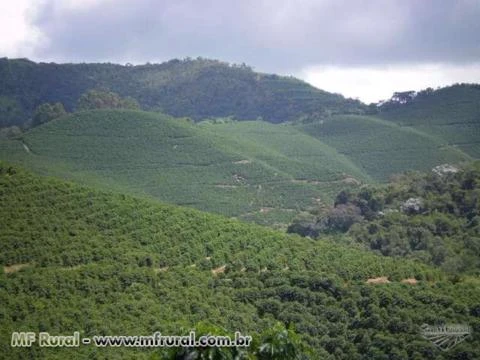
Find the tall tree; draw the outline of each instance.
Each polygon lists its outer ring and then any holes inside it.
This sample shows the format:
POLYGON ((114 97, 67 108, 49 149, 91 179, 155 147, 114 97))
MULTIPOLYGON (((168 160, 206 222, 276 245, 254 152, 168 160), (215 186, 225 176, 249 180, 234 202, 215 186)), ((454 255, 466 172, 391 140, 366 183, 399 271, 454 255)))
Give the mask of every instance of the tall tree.
POLYGON ((47 103, 42 104, 37 107, 35 111, 32 123, 32 126, 37 126, 57 118, 66 114, 67 114, 62 103, 57 102, 53 104, 47 103))

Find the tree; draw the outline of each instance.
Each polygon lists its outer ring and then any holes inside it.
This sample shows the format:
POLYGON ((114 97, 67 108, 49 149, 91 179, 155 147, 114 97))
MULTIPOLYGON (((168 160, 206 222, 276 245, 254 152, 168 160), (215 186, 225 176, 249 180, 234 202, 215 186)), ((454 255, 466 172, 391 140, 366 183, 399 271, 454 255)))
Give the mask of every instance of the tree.
POLYGON ((17 136, 21 135, 22 131, 21 130, 18 126, 9 126, 11 127, 1 128, 0 129, 0 137, 13 138, 17 136))
POLYGON ((292 329, 286 329, 282 324, 278 323, 270 329, 266 330, 262 335, 261 344, 256 352, 258 359, 265 360, 289 360, 300 359, 309 351, 308 347, 304 344, 299 335, 295 333, 292 329))
MULTIPOLYGON (((253 343, 246 347, 182 347, 170 348, 163 353, 163 358, 167 358, 173 360, 236 360, 247 359, 270 360, 291 360, 309 358, 305 355, 310 355, 311 350, 294 330, 285 328, 284 324, 278 323, 271 328, 266 330, 260 336, 254 335, 253 343)), ((233 340, 234 336, 217 326, 202 322, 197 324, 195 331, 197 336, 213 335, 228 336, 233 340)))
POLYGON ((394 102, 402 104, 405 104, 409 102, 415 97, 416 93, 416 92, 412 90, 413 91, 394 92, 393 97, 392 95, 391 101, 394 102))
POLYGON ((24 112, 19 102, 15 99, 11 97, 4 96, 0 96, 0 127, 7 127, 15 125, 21 125, 24 121, 27 115, 24 112))
POLYGON ((336 197, 335 199, 334 206, 340 205, 342 204, 346 204, 351 201, 351 200, 353 196, 351 192, 346 190, 342 190, 336 197))
POLYGON ((33 117, 32 126, 36 126, 40 125, 67 114, 62 103, 58 102, 53 104, 48 103, 44 103, 38 106, 36 109, 33 117))
MULTIPOLYGON (((209 347, 196 346, 191 347, 176 347, 170 348, 163 354, 163 358, 167 358, 173 360, 220 360, 247 359, 249 348, 247 347, 243 348, 239 347, 224 347, 220 346, 216 347, 208 346, 209 347)), ((206 322, 199 322, 195 328, 196 337, 207 336, 228 336, 232 339, 235 337, 222 328, 206 322)), ((186 332, 184 336, 188 336, 186 332)))
POLYGON ((140 108, 138 102, 134 99, 130 97, 122 98, 119 94, 106 90, 97 90, 93 89, 86 92, 87 93, 82 94, 77 103, 76 111, 82 111, 100 109, 120 109, 118 108, 127 109, 137 110, 140 108))
POLYGON ((332 209, 328 214, 325 220, 326 229, 329 231, 337 231, 344 232, 348 231, 353 224, 359 222, 363 219, 361 215, 361 211, 360 208, 352 204, 345 205, 341 204, 332 209))

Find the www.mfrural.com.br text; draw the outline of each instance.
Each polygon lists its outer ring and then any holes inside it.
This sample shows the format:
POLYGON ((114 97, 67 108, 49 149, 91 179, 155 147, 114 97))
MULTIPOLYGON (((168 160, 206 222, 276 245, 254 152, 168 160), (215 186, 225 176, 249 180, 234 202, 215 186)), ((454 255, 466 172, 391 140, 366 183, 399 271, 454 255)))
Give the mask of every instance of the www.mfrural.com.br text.
POLYGON ((80 332, 76 331, 70 335, 52 335, 47 332, 13 332, 11 338, 11 347, 29 347, 33 346, 46 347, 79 347, 83 345, 92 345, 98 347, 139 347, 137 348, 150 347, 246 347, 250 346, 252 340, 252 336, 243 335, 239 332, 235 332, 234 337, 222 335, 206 335, 198 336, 193 330, 187 335, 162 335, 159 331, 149 335, 135 335, 131 336, 123 335, 117 335, 103 336, 97 335, 90 337, 85 337, 81 336, 80 332))

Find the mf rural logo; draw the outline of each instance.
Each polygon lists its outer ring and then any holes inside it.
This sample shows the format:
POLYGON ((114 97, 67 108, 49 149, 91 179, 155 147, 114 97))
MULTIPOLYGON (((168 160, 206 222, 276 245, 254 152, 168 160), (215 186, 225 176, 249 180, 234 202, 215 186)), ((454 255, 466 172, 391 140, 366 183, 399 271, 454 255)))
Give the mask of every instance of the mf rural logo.
POLYGON ((443 351, 447 351, 466 339, 471 333, 471 329, 468 325, 458 324, 451 324, 436 326, 432 326, 424 323, 421 327, 421 333, 422 337, 432 342, 436 346, 443 351))

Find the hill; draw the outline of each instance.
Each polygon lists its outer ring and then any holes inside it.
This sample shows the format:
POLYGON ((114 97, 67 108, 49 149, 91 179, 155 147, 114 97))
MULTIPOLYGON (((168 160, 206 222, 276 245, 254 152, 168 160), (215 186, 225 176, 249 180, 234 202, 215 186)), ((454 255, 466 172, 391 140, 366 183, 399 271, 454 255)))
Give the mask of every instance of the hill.
POLYGON ((470 156, 453 146, 446 145, 442 139, 411 127, 406 127, 372 116, 334 115, 307 123, 299 122, 275 125, 262 121, 233 121, 228 118, 207 120, 197 123, 156 113, 125 110, 99 110, 75 113, 50 122, 11 139, 0 138, 0 159, 21 164, 42 174, 50 174, 82 183, 134 194, 256 222, 285 228, 298 213, 327 207, 342 189, 354 189, 365 183, 385 182, 394 174, 409 170, 427 170, 444 163, 456 164, 471 160, 470 156))
POLYGON ((385 182, 390 176, 409 170, 426 171, 437 165, 445 163, 457 163, 472 159, 469 155, 453 144, 448 144, 446 140, 430 132, 430 127, 422 127, 404 126, 391 121, 386 121, 372 116, 336 115, 308 124, 298 124, 297 128, 318 139, 337 150, 341 154, 345 156, 375 180, 385 182))
MULTIPOLYGON (((479 357, 479 293, 478 278, 452 283, 439 271, 414 262, 381 257, 359 249, 339 245, 328 239, 314 241, 192 210, 93 189, 33 175, 16 167, 0 163, 0 262, 5 268, 0 274, 1 339, 10 339, 12 331, 46 331, 53 335, 69 334, 78 329, 83 338, 98 335, 147 335, 159 330, 164 334, 179 334, 205 319, 224 329, 253 335, 280 322, 293 325, 303 341, 314 349, 312 358, 339 359, 405 358, 440 359, 473 359, 479 357), (471 338, 444 353, 419 335, 420 327, 424 324, 458 323, 473 327, 471 338), (386 277, 381 285, 367 284, 367 278, 386 277), (403 284, 400 280, 416 277, 417 285, 403 284)), ((0 358, 46 358, 52 359, 109 358, 167 359, 161 349, 138 349, 122 347, 95 348, 92 344, 73 348, 12 348, 9 343, 1 340, 0 358)))
POLYGON ((453 146, 475 158, 480 158, 480 85, 470 84, 459 84, 434 90, 428 89, 416 93, 410 92, 404 93, 379 107, 379 116, 402 126, 411 127, 435 136, 443 140, 446 145, 453 146))
POLYGON ((155 198, 172 203, 196 207, 200 209, 268 224, 288 224, 298 212, 319 204, 331 202, 337 192, 346 187, 355 187, 371 179, 347 158, 323 143, 290 126, 278 126, 263 122, 230 122, 214 124, 210 121, 199 124, 158 114, 138 111, 103 110, 76 113, 34 128, 15 140, 0 140, 0 159, 20 163, 43 174, 50 174, 84 183, 155 198))
POLYGON ((209 117, 221 117, 232 116, 238 119, 254 119, 261 118, 267 121, 276 123, 294 119, 306 115, 317 115, 327 113, 362 113, 366 107, 359 102, 317 89, 293 77, 285 77, 254 72, 250 67, 243 65, 231 65, 219 61, 203 59, 172 60, 161 64, 149 64, 136 66, 108 64, 71 64, 35 63, 26 59, 13 59, 1 58, 0 64, 0 127, 24 124, 32 115, 35 108, 45 102, 53 103, 61 102, 69 112, 74 109, 79 98, 85 91, 96 88, 106 88, 124 96, 130 96, 137 100, 144 110, 155 110, 179 117, 187 116, 197 120, 209 117))

